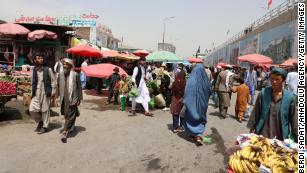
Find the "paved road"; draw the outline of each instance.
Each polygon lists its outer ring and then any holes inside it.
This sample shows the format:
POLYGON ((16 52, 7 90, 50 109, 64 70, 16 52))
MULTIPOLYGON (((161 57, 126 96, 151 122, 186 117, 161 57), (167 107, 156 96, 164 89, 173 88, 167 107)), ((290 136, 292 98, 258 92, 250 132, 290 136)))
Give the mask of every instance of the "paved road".
MULTIPOLYGON (((232 102, 233 107, 229 110, 230 118, 224 119, 219 119, 216 109, 209 105, 208 119, 205 135, 211 136, 213 143, 199 147, 192 142, 183 134, 174 134, 169 130, 171 126, 171 116, 169 112, 164 112, 160 110, 155 111, 155 117, 146 117, 140 114, 137 116, 127 116, 128 113, 115 110, 106 110, 108 108, 102 104, 101 98, 94 96, 86 96, 84 101, 81 106, 81 115, 77 120, 77 132, 73 134, 66 144, 61 143, 59 131, 63 122, 63 118, 59 116, 52 117, 51 131, 47 134, 39 135, 33 132, 35 124, 29 120, 0 121, 0 172, 9 173, 59 173, 63 172, 68 173, 72 172, 85 173, 99 172, 108 173, 135 173, 152 172, 175 173, 183 172, 184 173, 207 173, 226 172, 227 162, 228 157, 225 150, 233 145, 237 135, 249 131, 245 128, 246 122, 241 124, 231 117, 234 115, 234 104, 236 95, 233 95, 232 102)), ((11 102, 10 105, 15 105, 19 102, 11 102)), ((117 107, 111 106, 112 109, 117 109, 117 107)))

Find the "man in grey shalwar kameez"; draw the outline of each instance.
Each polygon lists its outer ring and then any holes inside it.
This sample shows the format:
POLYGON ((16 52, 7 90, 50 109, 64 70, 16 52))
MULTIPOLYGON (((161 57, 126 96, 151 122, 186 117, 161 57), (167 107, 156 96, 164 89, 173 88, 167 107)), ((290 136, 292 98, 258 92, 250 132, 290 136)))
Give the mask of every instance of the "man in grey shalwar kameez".
POLYGON ((74 70, 74 66, 73 61, 67 58, 66 57, 63 61, 63 71, 60 72, 58 80, 58 92, 60 99, 60 104, 61 114, 64 115, 65 120, 64 127, 62 131, 62 135, 61 139, 64 144, 67 140, 67 136, 70 130, 74 128, 76 117, 80 116, 79 115, 79 112, 78 107, 83 97, 82 96, 82 90, 80 78, 79 74, 77 74, 74 70))
POLYGON ((52 96, 55 96, 56 89, 55 88, 56 84, 55 83, 55 78, 51 68, 49 68, 44 66, 44 57, 40 55, 35 55, 34 57, 34 61, 36 64, 35 68, 33 69, 32 78, 32 99, 29 107, 29 111, 31 116, 38 124, 38 125, 35 131, 39 133, 40 134, 47 132, 48 130, 50 115, 50 101, 52 96))

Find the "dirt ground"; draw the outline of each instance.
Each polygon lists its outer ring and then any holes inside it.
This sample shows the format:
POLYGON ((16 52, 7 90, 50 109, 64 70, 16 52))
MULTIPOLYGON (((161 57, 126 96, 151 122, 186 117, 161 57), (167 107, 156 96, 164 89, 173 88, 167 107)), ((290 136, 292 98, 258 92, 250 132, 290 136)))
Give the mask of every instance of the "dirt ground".
POLYGON ((172 120, 170 113, 159 110, 154 111, 155 117, 146 117, 140 113, 135 116, 128 116, 129 112, 120 112, 118 106, 110 105, 108 106, 104 105, 101 97, 95 96, 85 95, 85 99, 80 107, 81 114, 76 123, 76 132, 72 134, 67 143, 63 144, 60 140, 59 130, 64 122, 63 117, 57 114, 59 108, 53 108, 53 115, 50 128, 51 131, 43 135, 39 135, 33 132, 36 125, 25 113, 26 108, 23 107, 20 100, 10 102, 5 106, 10 107, 6 113, 0 113, 0 173, 37 173, 41 172, 48 173, 68 173, 72 172, 85 173, 141 173, 146 172, 179 173, 222 173, 227 172, 227 167, 228 157, 226 153, 226 149, 233 146, 238 134, 248 132, 245 121, 242 125, 233 117, 236 94, 232 98, 232 106, 229 111, 229 118, 225 119, 219 119, 217 110, 210 105, 208 111, 208 123, 204 134, 212 138, 212 143, 201 146, 196 146, 184 133, 174 134, 170 131, 172 120), (113 110, 106 110, 109 108, 113 110))

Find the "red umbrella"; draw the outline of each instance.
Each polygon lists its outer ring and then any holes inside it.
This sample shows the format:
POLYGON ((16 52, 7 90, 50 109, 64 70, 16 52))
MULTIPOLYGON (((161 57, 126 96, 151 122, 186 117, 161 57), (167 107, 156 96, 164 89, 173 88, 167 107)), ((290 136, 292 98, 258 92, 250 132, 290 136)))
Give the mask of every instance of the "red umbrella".
POLYGON ((100 50, 98 50, 88 45, 79 45, 81 46, 77 46, 66 50, 66 52, 77 55, 87 57, 96 57, 98 58, 103 56, 103 55, 100 50))
POLYGON ((294 65, 298 63, 298 59, 296 58, 289 58, 289 59, 285 61, 281 64, 279 65, 282 67, 294 66, 294 65))
POLYGON ((32 41, 44 38, 53 39, 57 39, 58 37, 59 36, 55 33, 50 31, 44 30, 37 30, 30 32, 28 35, 28 40, 32 41))
POLYGON ((96 65, 92 65, 80 68, 82 69, 80 70, 86 74, 86 76, 92 77, 103 78, 107 78, 111 76, 114 71, 113 71, 115 67, 118 67, 119 69, 119 73, 120 75, 124 74, 127 75, 127 74, 121 67, 111 64, 94 64, 96 65))
POLYGON ((151 53, 146 50, 137 50, 132 53, 135 55, 141 57, 146 57, 148 55, 150 54, 148 53, 151 53))
POLYGON ((191 58, 188 58, 188 61, 191 63, 203 63, 204 61, 202 59, 193 57, 189 57, 191 58))
POLYGON ((248 62, 254 64, 269 64, 273 62, 272 59, 266 56, 258 54, 250 54, 246 55, 238 57, 238 61, 243 62, 248 62))
POLYGON ((12 23, 3 23, 5 24, 0 24, 0 35, 25 35, 29 33, 30 31, 30 30, 21 25, 12 23))

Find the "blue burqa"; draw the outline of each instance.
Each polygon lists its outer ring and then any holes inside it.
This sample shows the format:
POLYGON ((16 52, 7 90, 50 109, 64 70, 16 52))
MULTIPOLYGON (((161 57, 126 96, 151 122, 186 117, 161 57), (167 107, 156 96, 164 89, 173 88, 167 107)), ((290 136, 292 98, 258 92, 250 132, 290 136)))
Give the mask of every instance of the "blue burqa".
POLYGON ((184 119, 184 123, 185 131, 190 135, 197 136, 201 136, 205 130, 205 126, 207 122, 207 118, 206 113, 207 113, 208 103, 211 93, 211 86, 208 77, 202 64, 197 64, 193 70, 186 84, 184 96, 185 112, 184 119))

